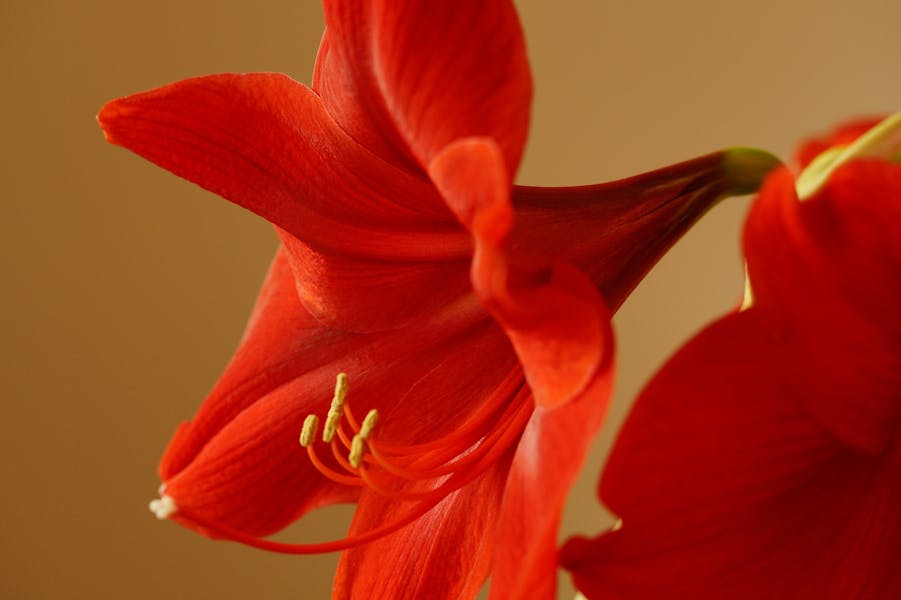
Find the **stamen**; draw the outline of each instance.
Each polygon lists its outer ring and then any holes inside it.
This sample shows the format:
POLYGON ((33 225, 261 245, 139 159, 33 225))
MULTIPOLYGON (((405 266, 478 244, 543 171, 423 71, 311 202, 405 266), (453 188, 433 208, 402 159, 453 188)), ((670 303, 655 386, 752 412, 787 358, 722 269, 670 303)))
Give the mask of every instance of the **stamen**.
POLYGON ((317 470, 329 479, 341 484, 355 486, 362 486, 362 481, 359 477, 336 472, 332 469, 323 463, 316 453, 313 444, 306 447, 309 459, 317 470))
POLYGON ((364 449, 364 439, 357 433, 352 440, 351 447, 348 458, 350 465, 355 468, 359 468, 362 461, 364 449))
MULTIPOLYGON (((339 448, 339 443, 337 439, 334 439, 330 445, 333 456, 340 466, 348 472, 356 476, 355 468, 349 463, 345 455, 349 450, 350 446, 349 442, 345 444, 340 444, 343 448, 339 448)), ((339 427, 339 435, 344 434, 339 427)))
POLYGON ((378 411, 372 408, 367 414, 363 421, 360 431, 352 439, 348 460, 352 467, 359 468, 363 458, 364 450, 364 444, 368 439, 378 420, 378 411))
MULTIPOLYGON (((362 421, 355 418, 347 401, 347 375, 338 374, 334 395, 323 432, 323 440, 329 445, 335 461, 323 462, 315 448, 319 419, 313 414, 306 416, 299 439, 313 466, 325 477, 340 484, 365 488, 403 503, 416 502, 394 520, 354 536, 329 542, 309 544, 289 544, 256 537, 221 523, 209 522, 184 510, 179 510, 179 519, 193 522, 224 537, 266 550, 296 554, 322 553, 354 547, 383 537, 407 525, 430 511, 448 495, 476 480, 513 447, 532 415, 534 408, 520 370, 508 374, 477 409, 449 433, 426 442, 403 444, 384 442, 380 439, 371 439, 379 418, 378 410, 371 409, 362 421)), ((178 509, 171 497, 164 497, 151 503, 151 509, 160 518, 166 518, 178 509)))
MULTIPOLYGON (((477 409, 469 414, 462 423, 443 436, 411 444, 392 443, 372 435, 380 419, 379 410, 371 409, 361 421, 354 415, 347 397, 348 383, 346 374, 342 373, 337 376, 334 396, 326 420, 322 438, 330 447, 334 460, 326 464, 317 453, 315 439, 318 429, 318 418, 314 415, 306 416, 299 442, 305 447, 312 465, 325 477, 337 483, 366 488, 384 496, 403 502, 421 502, 412 512, 423 514, 449 494, 473 481, 487 470, 516 442, 534 409, 523 381, 521 371, 513 371, 506 376, 477 409)), ((302 548, 324 548, 320 545, 288 547, 266 541, 265 545, 271 549, 303 552, 302 548)), ((356 540, 366 539, 380 527, 356 540)))
POLYGON ((177 511, 177 506, 173 498, 167 495, 163 495, 161 498, 153 500, 149 503, 149 508, 155 515, 157 519, 163 520, 169 517, 177 511))
POLYGON ((318 429, 319 419, 315 414, 308 414, 304 421, 302 431, 299 439, 301 446, 306 447, 312 443, 318 429))
POLYGON ((371 433, 378 421, 379 414, 376 409, 371 409, 367 414, 362 423, 359 435, 365 440, 368 439, 371 433))
POLYGON ((337 374, 335 389, 333 399, 327 415, 326 421, 324 426, 322 440, 327 443, 330 443, 335 434, 337 427, 342 416, 347 394, 348 386, 346 373, 342 373, 337 374))

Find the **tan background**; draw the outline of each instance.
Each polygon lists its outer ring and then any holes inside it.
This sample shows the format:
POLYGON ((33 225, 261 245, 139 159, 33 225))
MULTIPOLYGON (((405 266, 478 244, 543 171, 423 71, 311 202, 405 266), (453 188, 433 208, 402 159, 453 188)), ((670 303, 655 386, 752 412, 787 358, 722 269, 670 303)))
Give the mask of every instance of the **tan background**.
MULTIPOLYGON (((322 27, 319 4, 312 0, 258 2, 161 0, 155 2, 4 0, 0 2, 2 253, 2 390, 0 448, 0 598, 49 598, 326 598, 335 556, 300 558, 266 554, 230 543, 216 543, 151 517, 145 506, 156 490, 155 464, 176 423, 190 416, 230 355, 276 240, 266 223, 104 142, 93 118, 103 101, 193 75, 223 71, 284 71, 307 83, 322 27)), ((761 145, 785 156, 796 139, 848 115, 901 109, 901 4, 894 0, 792 2, 783 0, 721 1, 552 2, 531 0, 519 2, 536 81, 532 133, 519 182, 544 185, 590 183, 630 174, 728 145, 761 145)), ((666 259, 619 314, 620 366, 616 416, 642 381, 685 336, 738 300, 741 284, 737 237, 746 200, 734 200, 716 210, 666 259)), ((609 430, 573 496, 565 531, 595 531, 602 523, 592 493, 609 430)), ((294 539, 340 534, 340 527, 320 519, 289 532, 294 539)), ((328 518, 346 518, 347 510, 337 509, 328 518)))

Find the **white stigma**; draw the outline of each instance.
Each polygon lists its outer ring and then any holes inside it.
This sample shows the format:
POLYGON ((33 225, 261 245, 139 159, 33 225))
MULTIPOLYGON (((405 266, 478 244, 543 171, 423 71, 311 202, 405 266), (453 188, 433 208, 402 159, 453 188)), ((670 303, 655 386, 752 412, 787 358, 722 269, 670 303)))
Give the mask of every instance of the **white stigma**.
POLYGON ((163 495, 161 498, 153 500, 149 503, 149 508, 151 512, 153 512, 157 519, 163 520, 168 518, 177 511, 177 506, 173 498, 167 495, 163 495))

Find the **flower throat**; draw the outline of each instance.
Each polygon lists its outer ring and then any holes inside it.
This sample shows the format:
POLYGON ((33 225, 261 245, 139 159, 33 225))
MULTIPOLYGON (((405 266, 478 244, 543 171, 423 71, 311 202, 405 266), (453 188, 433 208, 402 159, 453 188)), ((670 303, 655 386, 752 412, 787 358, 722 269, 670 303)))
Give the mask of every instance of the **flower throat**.
POLYGON ((304 420, 299 440, 315 468, 327 478, 339 484, 358 487, 398 501, 411 503, 409 511, 394 521, 356 535, 328 542, 307 544, 282 543, 256 537, 220 523, 209 522, 179 508, 173 499, 161 490, 162 498, 151 502, 150 508, 161 520, 177 513, 221 537, 269 551, 292 554, 311 554, 343 550, 379 539, 411 523, 432 509, 450 494, 475 480, 502 457, 518 440, 533 411, 529 392, 519 371, 515 370, 506 376, 479 407, 462 424, 447 435, 424 443, 398 444, 379 439, 378 423, 379 412, 372 408, 361 421, 353 412, 348 401, 348 378, 344 372, 337 376, 333 399, 326 416, 321 438, 317 440, 320 418, 310 413, 304 420))

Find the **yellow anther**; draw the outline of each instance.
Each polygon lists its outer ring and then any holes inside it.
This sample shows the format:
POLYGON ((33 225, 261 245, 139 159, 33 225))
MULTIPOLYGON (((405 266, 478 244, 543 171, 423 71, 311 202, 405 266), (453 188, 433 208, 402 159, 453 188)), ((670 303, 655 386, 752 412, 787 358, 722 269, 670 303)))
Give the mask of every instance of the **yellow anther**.
POLYGON ((359 433, 353 437, 349 454, 348 459, 349 462, 352 467, 357 468, 361 465, 363 456, 365 439, 359 433))
POLYGON ((372 408, 367 414, 362 423, 360 432, 353 437, 351 444, 348 460, 352 467, 358 468, 362 462, 365 444, 372 432, 378 420, 378 411, 372 408))
POLYGON ((314 414, 308 414, 304 421, 301 434, 299 439, 301 446, 306 447, 311 444, 318 428, 319 418, 314 414))
POLYGON ((324 427, 322 436, 322 440, 327 443, 331 442, 335 435, 341 418, 341 413, 334 413, 329 410, 324 427))
POLYGON ((333 400, 333 406, 338 402, 343 408, 344 399, 346 398, 348 387, 348 383, 347 374, 343 372, 337 374, 333 400))
POLYGON ((335 389, 333 399, 327 415, 322 437, 323 441, 327 443, 331 442, 336 433, 338 425, 341 419, 348 389, 347 374, 342 372, 337 375, 335 389))
POLYGON ((376 409, 371 409, 367 414, 362 423, 360 432, 359 433, 363 440, 367 440, 378 421, 379 414, 376 409))

